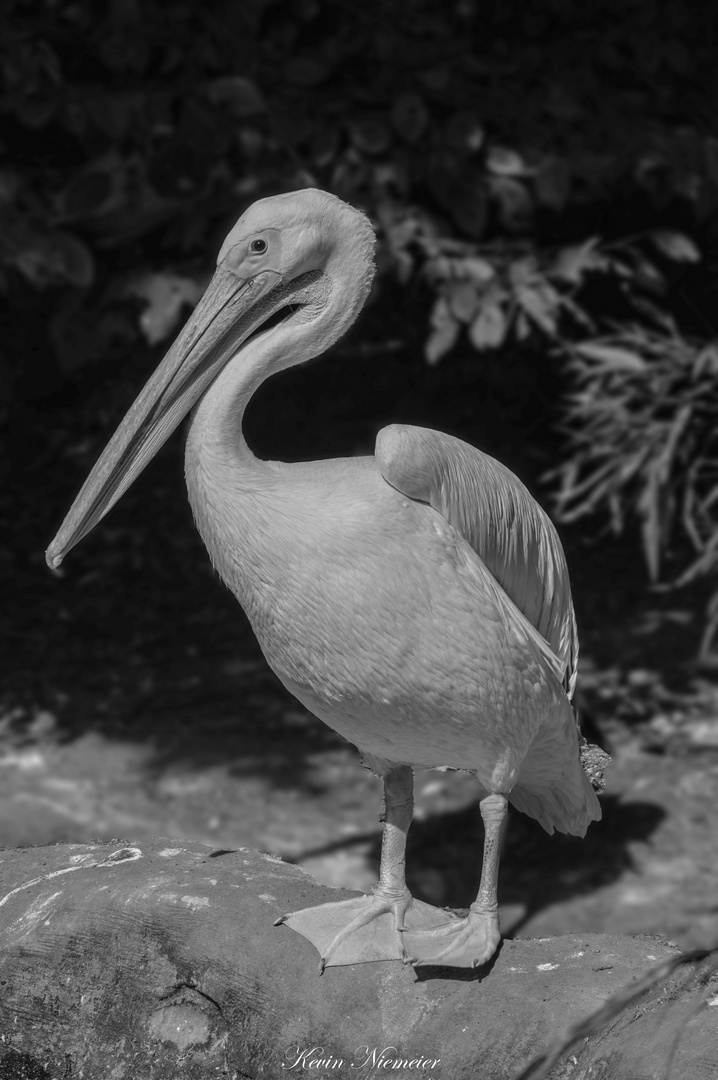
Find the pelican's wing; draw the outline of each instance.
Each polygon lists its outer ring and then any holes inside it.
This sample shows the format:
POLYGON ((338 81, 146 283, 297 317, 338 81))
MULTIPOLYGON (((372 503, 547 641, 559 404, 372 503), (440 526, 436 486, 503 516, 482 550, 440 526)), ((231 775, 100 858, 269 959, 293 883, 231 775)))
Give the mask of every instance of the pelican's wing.
POLYGON ((561 666, 567 697, 572 698, 577 676, 578 638, 564 551, 552 522, 515 475, 499 462, 457 438, 428 429, 393 424, 380 431, 377 437, 375 456, 384 479, 403 494, 432 506, 468 541, 509 597, 549 644, 561 666))

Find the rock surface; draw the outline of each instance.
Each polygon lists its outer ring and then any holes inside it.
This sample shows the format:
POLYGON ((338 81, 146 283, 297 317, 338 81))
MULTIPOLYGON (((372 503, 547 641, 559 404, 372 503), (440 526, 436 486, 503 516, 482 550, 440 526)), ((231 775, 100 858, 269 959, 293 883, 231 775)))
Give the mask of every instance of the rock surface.
MULTIPOLYGON (((225 851, 186 841, 154 839, 0 850, 0 1077, 12 1080, 169 1080, 213 1077, 270 1078, 285 1076, 431 1076, 454 1080, 510 1080, 558 1033, 601 1006, 608 996, 678 952, 661 939, 588 934, 505 942, 493 965, 476 973, 431 969, 419 975, 395 961, 328 969, 319 979, 316 952, 306 940, 272 921, 285 912, 349 894, 319 886, 300 869, 252 850, 225 851)), ((705 987, 688 987, 685 971, 646 996, 607 1032, 585 1041, 553 1075, 580 1080, 646 1080, 660 1076, 673 1041, 680 1032, 672 1073, 683 1080, 707 1080, 718 1074, 718 1008, 694 1009, 706 996, 705 987)))

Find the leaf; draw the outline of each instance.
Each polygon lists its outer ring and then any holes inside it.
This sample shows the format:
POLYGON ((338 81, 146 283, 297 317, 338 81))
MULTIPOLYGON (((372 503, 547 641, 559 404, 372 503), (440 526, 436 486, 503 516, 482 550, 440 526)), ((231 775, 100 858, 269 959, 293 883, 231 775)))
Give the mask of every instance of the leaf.
POLYGON ((555 336, 556 330, 556 317, 558 304, 553 299, 549 290, 539 287, 531 288, 524 286, 516 290, 516 300, 519 305, 536 326, 549 336, 555 336))
POLYGON ((461 323, 470 323, 475 317, 480 301, 475 285, 466 281, 460 281, 450 284, 448 298, 452 313, 461 323))
POLYGON ((432 193, 463 235, 476 240, 480 239, 485 229, 488 213, 487 198, 482 173, 478 167, 468 166, 456 171, 445 167, 434 167, 428 172, 427 180, 432 193))
POLYGON ((140 327, 149 344, 154 345, 167 338, 174 328, 185 305, 195 306, 203 290, 201 286, 193 279, 171 273, 150 273, 141 276, 127 286, 126 292, 139 298, 145 302, 146 306, 140 317, 140 327))
POLYGON ((581 285, 585 275, 592 270, 600 270, 605 268, 605 259, 596 249, 598 242, 598 237, 591 237, 582 244, 563 248, 559 251, 553 266, 550 270, 550 276, 573 285, 581 285))
POLYGON ((21 237, 10 259, 22 274, 38 288, 60 284, 70 283, 82 288, 89 286, 94 279, 95 269, 92 254, 83 242, 71 233, 58 231, 45 236, 29 233, 21 237))
POLYGON ((637 283, 655 295, 664 295, 667 284, 665 278, 653 263, 648 259, 641 256, 637 251, 629 249, 628 253, 632 258, 633 264, 632 271, 628 276, 632 276, 637 283))
POLYGON ((655 246, 667 257, 678 262, 698 262, 701 258, 700 252, 692 240, 684 234, 676 231, 660 229, 651 231, 648 236, 655 246))
POLYGON ((461 261, 459 269, 463 272, 477 284, 484 286, 490 283, 496 277, 496 270, 492 263, 485 259, 478 257, 469 257, 461 261))
POLYGON ((511 149, 499 146, 492 146, 489 150, 486 157, 486 167, 488 171, 496 176, 507 177, 518 177, 526 175, 526 168, 524 162, 519 153, 511 149))
POLYGON ((469 330, 469 337, 475 348, 479 351, 485 351, 497 348, 503 344, 508 328, 507 318, 502 305, 497 299, 483 304, 477 316, 474 320, 469 330))
POLYGON ((392 135, 388 126, 380 121, 370 120, 358 120, 350 125, 349 132, 352 143, 359 151, 365 154, 380 154, 388 149, 392 141, 392 135))
POLYGON ((355 151, 349 150, 337 162, 332 172, 330 190, 344 197, 355 198, 357 190, 365 183, 369 172, 367 164, 355 151))
POLYGON ((644 373, 647 366, 644 360, 636 353, 620 347, 592 342, 587 342, 574 346, 574 351, 586 359, 597 362, 612 370, 629 372, 644 373))
POLYGON ((436 365, 455 345, 460 331, 460 325, 454 317, 444 296, 440 296, 437 300, 432 311, 430 320, 432 329, 424 349, 426 360, 432 366, 436 365))
POLYGON ((656 583, 660 574, 660 559, 663 534, 663 524, 661 520, 661 500, 662 491, 657 467, 649 468, 646 485, 642 492, 638 501, 638 509, 642 519, 641 524, 641 531, 645 556, 651 581, 656 583))
POLYGON ((515 329, 516 337, 518 341, 525 341, 530 337, 531 331, 531 327, 528 319, 523 311, 519 311, 516 318, 515 329))
POLYGON ((94 261, 91 253, 87 246, 74 235, 64 232, 53 233, 50 243, 51 256, 55 263, 57 275, 72 284, 84 288, 89 286, 94 279, 95 273, 94 261))
POLYGON ((233 115, 244 118, 258 115, 267 111, 267 104, 261 91, 252 80, 241 76, 228 76, 211 81, 208 90, 209 96, 215 103, 226 106, 233 115))
POLYGON ((402 285, 407 285, 414 273, 414 260, 411 254, 404 250, 393 252, 397 280, 402 285))
POLYGON ((325 168, 335 159, 340 143, 340 134, 337 127, 325 122, 314 131, 311 137, 309 148, 309 154, 313 165, 319 168, 325 168))
POLYGON ((407 142, 412 144, 418 142, 427 127, 429 119, 429 113, 421 97, 413 93, 406 93, 397 98, 394 102, 391 109, 391 121, 399 136, 407 142))
POLYGON ((533 201, 526 186, 519 181, 506 177, 502 177, 491 180, 491 192, 499 203, 499 216, 504 226, 511 231, 520 231, 526 228, 530 220, 533 210, 533 201))
POLYGON ((484 128, 475 115, 468 111, 462 111, 454 114, 447 123, 444 129, 444 140, 448 148, 456 152, 474 153, 481 149, 485 138, 485 132, 484 128))
POLYGON ((558 212, 562 211, 569 200, 571 189, 571 175, 567 164, 562 158, 550 157, 543 160, 536 173, 534 183, 534 188, 538 203, 558 212))

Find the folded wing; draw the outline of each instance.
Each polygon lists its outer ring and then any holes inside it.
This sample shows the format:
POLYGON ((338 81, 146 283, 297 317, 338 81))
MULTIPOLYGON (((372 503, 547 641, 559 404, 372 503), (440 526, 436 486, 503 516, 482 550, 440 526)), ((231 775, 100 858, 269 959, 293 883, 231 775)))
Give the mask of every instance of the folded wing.
POLYGON ((513 602, 548 643, 559 662, 567 697, 572 698, 577 676, 578 640, 567 566, 562 546, 552 522, 515 475, 499 462, 457 438, 433 430, 402 425, 390 425, 378 433, 375 457, 386 481, 412 499, 426 502, 445 517, 473 548, 513 602))

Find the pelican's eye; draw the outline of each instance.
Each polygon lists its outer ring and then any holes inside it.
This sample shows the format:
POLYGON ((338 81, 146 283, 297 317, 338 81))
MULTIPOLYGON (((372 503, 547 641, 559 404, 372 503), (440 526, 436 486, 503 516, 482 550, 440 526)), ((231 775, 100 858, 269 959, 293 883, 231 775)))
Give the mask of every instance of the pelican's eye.
POLYGON ((249 249, 252 254, 261 254, 266 252, 268 246, 266 240, 260 238, 256 238, 250 242, 249 249))

